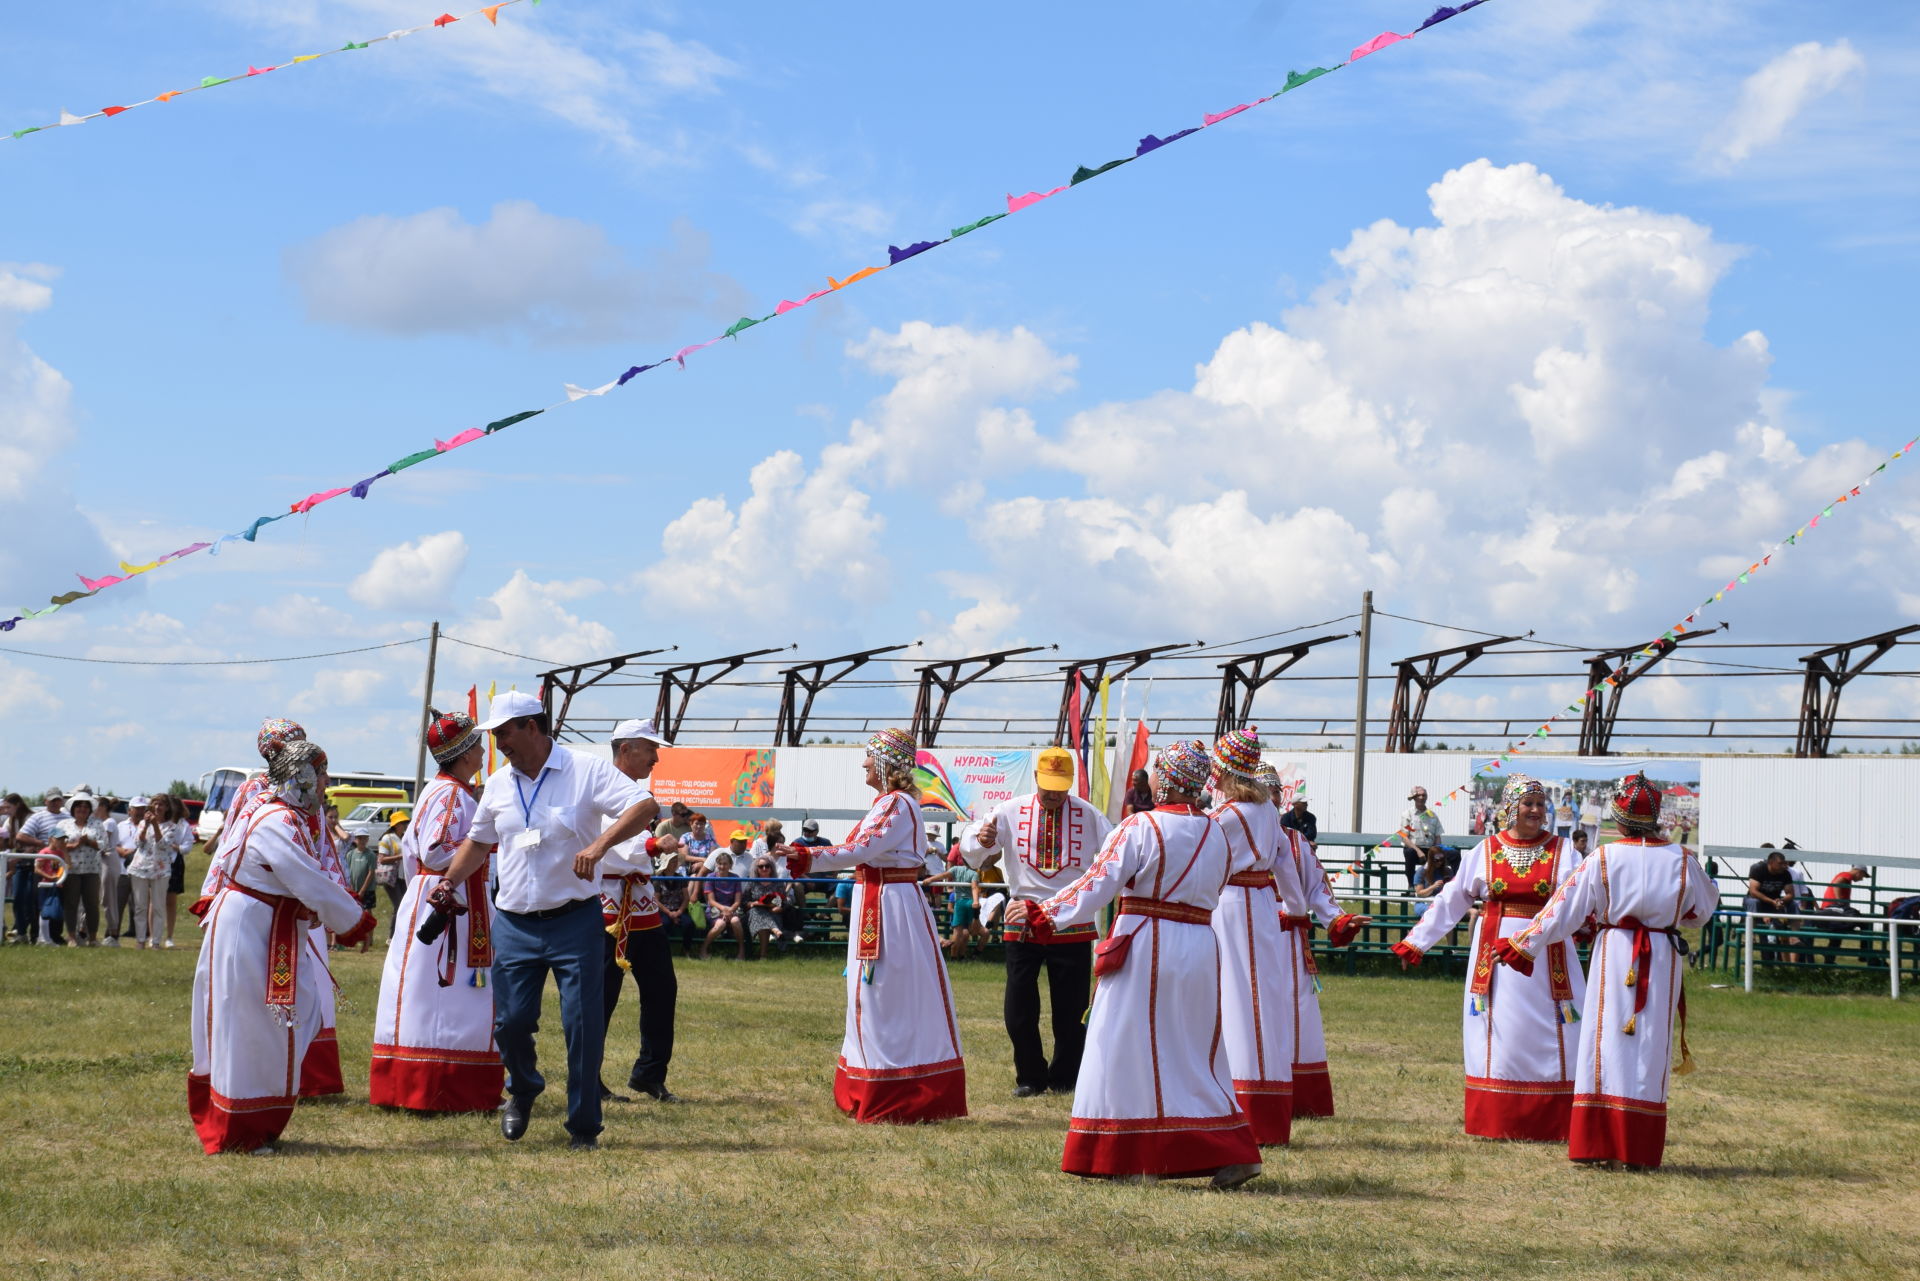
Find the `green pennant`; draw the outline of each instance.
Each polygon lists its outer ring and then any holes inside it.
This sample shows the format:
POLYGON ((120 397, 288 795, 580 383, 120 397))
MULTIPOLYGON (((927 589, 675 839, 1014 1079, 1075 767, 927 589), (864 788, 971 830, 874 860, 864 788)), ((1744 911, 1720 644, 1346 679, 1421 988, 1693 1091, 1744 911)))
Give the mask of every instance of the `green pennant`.
POLYGON ((203 78, 200 84, 200 88, 211 87, 226 83, 233 78, 229 77, 216 77, 211 76, 203 78))
POLYGON ((1834 506, 1830 505, 1823 510, 1822 514, 1823 518, 1832 516, 1834 506))
POLYGON ((761 323, 761 319, 742 317, 724 331, 722 337, 733 337, 748 328, 761 323))
POLYGON ((440 451, 430 448, 409 455, 389 465, 388 470, 395 473, 438 456, 440 451))
POLYGON ((1004 212, 989 215, 969 224, 953 229, 950 234, 950 238, 957 238, 978 229, 1007 216, 1004 212))
POLYGON ((1077 168, 1071 178, 1069 185, 1076 185, 1132 161, 1135 157, 1130 156, 1108 162, 1096 168, 1089 168, 1083 165, 1077 168))
POLYGON ((38 126, 21 129, 14 131, 11 135, 15 140, 33 132, 41 131, 44 127, 38 126))
POLYGON ((544 410, 533 410, 518 413, 489 423, 484 429, 489 435, 544 412, 544 410))
POLYGON ((1338 69, 1337 67, 1316 67, 1305 74, 1290 70, 1283 88, 1277 93, 1283 93, 1296 89, 1312 80, 1338 69))

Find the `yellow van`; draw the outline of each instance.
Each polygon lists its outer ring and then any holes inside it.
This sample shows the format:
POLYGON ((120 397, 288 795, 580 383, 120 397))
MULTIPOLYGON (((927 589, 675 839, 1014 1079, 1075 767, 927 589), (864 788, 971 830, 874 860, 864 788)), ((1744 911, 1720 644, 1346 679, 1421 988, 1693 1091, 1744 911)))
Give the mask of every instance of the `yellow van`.
POLYGON ((410 798, 404 789, 355 785, 336 785, 328 789, 326 794, 328 803, 334 805, 343 817, 350 814, 361 805, 371 802, 406 805, 410 798))

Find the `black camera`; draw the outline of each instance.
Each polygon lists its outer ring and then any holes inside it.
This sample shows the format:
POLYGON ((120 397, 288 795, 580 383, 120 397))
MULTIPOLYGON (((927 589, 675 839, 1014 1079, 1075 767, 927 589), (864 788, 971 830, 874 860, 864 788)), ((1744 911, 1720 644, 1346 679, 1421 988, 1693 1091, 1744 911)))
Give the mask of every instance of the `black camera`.
POLYGON ((416 932, 416 939, 423 944, 431 944, 445 932, 450 920, 447 914, 436 908, 425 919, 416 932))

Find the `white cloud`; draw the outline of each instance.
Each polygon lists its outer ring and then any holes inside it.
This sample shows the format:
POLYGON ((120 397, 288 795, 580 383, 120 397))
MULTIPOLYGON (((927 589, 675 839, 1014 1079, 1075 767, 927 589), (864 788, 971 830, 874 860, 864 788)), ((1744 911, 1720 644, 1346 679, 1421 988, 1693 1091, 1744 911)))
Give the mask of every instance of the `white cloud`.
POLYGON ((445 600, 453 583, 466 564, 469 548, 463 533, 457 530, 422 536, 378 552, 365 572, 356 577, 347 590, 354 599, 370 607, 394 610, 413 609, 445 600))
POLYGON ((1743 82, 1737 103, 1710 141, 1719 164, 1730 167, 1743 161, 1759 149, 1775 143, 1806 108, 1866 69, 1864 60, 1848 41, 1842 38, 1831 45, 1809 42, 1801 43, 1772 59, 1743 82))
POLYGON ((894 225, 894 218, 888 210, 873 202, 835 198, 809 202, 792 218, 793 229, 803 235, 812 236, 827 235, 837 240, 858 239, 867 243, 889 236, 894 225))
POLYGON ((294 715, 309 715, 328 712, 340 708, 364 707, 389 679, 389 673, 372 668, 346 668, 318 672, 311 686, 290 700, 289 706, 294 715))
MULTIPOLYGON (((62 706, 61 700, 52 693, 43 677, 37 673, 0 658, 0 720, 21 724, 30 724, 37 717, 58 712, 62 706)), ((16 767, 25 762, 17 757, 14 763, 16 767)), ((8 786, 17 785, 9 781, 8 786)))
MULTIPOLYGON (((604 584, 592 579, 541 582, 532 578, 523 570, 516 570, 510 579, 490 595, 476 602, 472 613, 458 622, 456 633, 464 639, 546 663, 571 663, 615 653, 615 633, 603 623, 584 618, 566 608, 564 604, 592 598, 608 590, 604 584)), ((500 671, 515 660, 458 645, 440 649, 441 663, 461 671, 500 671)))
POLYGON ((593 224, 545 212, 529 201, 504 201, 482 223, 469 223, 453 208, 438 208, 407 216, 367 215, 287 250, 284 264, 312 320, 393 334, 459 333, 497 338, 526 337, 545 343, 663 338, 694 317, 734 319, 746 305, 745 290, 730 277, 707 269, 708 238, 683 220, 673 225, 671 245, 652 251, 638 267, 593 224))

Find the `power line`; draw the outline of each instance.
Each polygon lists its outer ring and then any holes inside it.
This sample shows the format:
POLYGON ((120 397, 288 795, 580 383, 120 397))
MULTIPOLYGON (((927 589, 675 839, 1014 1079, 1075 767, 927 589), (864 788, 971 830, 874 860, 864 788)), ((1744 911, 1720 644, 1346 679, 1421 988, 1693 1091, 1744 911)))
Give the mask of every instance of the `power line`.
POLYGON ((1 647, 0 652, 16 654, 67 662, 114 665, 158 666, 162 667, 255 665, 305 661, 367 652, 423 643, 428 637, 417 637, 376 645, 310 654, 265 658, 219 660, 132 660, 80 657, 1 647))
POLYGON ((550 668, 564 667, 569 665, 552 660, 521 654, 474 642, 467 641, 451 635, 443 630, 440 634, 441 639, 468 647, 544 665, 550 668))

